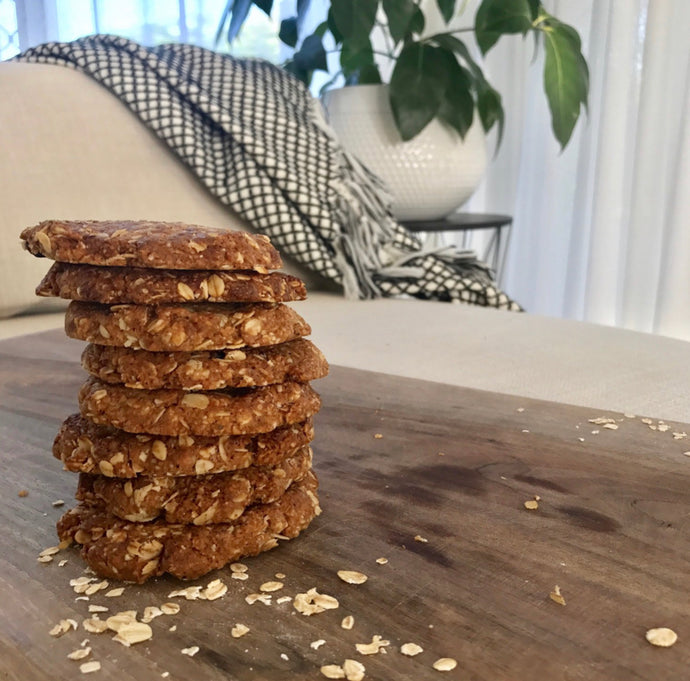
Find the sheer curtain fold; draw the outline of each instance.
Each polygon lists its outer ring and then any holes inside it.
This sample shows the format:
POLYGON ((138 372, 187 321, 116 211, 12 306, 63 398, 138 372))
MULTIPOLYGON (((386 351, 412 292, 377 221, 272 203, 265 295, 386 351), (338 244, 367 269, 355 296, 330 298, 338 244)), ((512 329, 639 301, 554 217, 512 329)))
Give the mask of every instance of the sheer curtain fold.
POLYGON ((690 339, 690 159, 690 62, 687 29, 690 24, 690 4, 685 0, 562 0, 546 2, 547 8, 579 30, 591 72, 589 114, 578 125, 569 146, 561 154, 548 131, 550 123, 542 92, 542 61, 529 65, 532 49, 530 42, 503 40, 485 62, 492 80, 504 97, 508 122, 502 149, 490 167, 482 187, 468 205, 469 209, 510 212, 515 218, 503 287, 531 312, 579 319, 690 339))

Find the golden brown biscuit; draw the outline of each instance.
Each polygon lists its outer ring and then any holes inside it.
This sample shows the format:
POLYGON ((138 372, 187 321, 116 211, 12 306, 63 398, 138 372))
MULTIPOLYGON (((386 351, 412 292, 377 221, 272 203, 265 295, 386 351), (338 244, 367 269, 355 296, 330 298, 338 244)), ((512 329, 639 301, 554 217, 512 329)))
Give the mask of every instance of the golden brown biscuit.
POLYGON ((201 303, 181 305, 169 304, 155 306, 133 305, 106 305, 73 301, 68 307, 65 318, 65 331, 70 337, 98 344, 159 351, 192 351, 273 345, 310 334, 312 328, 291 308, 284 304, 258 303, 253 304, 201 303))
POLYGON ((313 423, 311 419, 262 434, 233 436, 208 437, 184 435, 178 436, 156 436, 145 434, 133 434, 108 426, 95 424, 79 414, 73 414, 64 421, 53 443, 53 455, 62 461, 65 469, 73 472, 94 473, 117 478, 134 478, 140 475, 157 477, 166 476, 187 476, 238 470, 252 465, 261 466, 275 466, 311 442, 314 436, 313 423))
POLYGON ((52 258, 57 261, 107 266, 176 269, 227 270, 255 270, 261 272, 280 268, 282 264, 279 254, 266 236, 239 231, 173 222, 135 221, 49 220, 23 230, 20 236, 27 250, 36 256, 52 258))
POLYGON ((168 573, 183 579, 193 579, 245 556, 252 556, 277 546, 279 538, 294 538, 321 512, 316 494, 317 482, 313 473, 309 472, 303 481, 293 484, 276 502, 249 507, 234 523, 196 526, 180 524, 169 524, 159 520, 148 523, 133 523, 122 520, 106 512, 102 507, 80 504, 62 516, 57 525, 60 541, 73 541, 82 545, 82 555, 91 569, 102 577, 142 583, 148 579, 168 573))
POLYGON ((241 388, 207 392, 189 392, 178 390, 162 390, 150 391, 127 388, 123 386, 104 383, 91 376, 83 385, 79 393, 79 404, 82 415, 95 423, 109 425, 129 432, 162 435, 201 435, 210 436, 266 433, 280 427, 303 421, 317 413, 321 405, 320 397, 309 385, 292 382, 253 388, 241 388))
POLYGON ((168 303, 203 302, 282 302, 306 299, 306 290, 303 282, 298 278, 278 272, 264 274, 248 271, 238 271, 172 270, 168 269, 108 267, 55 262, 37 288, 36 294, 43 297, 53 296, 82 301, 109 304, 133 303, 150 305, 168 303))
POLYGON ((303 383, 323 377, 328 373, 328 365, 322 353, 307 339, 297 339, 282 344, 265 347, 187 353, 179 352, 165 353, 91 344, 86 347, 82 355, 82 365, 86 371, 108 383, 119 383, 132 388, 153 390, 158 389, 215 390, 230 387, 251 387, 291 381, 303 383))
POLYGON ((311 468, 311 449, 306 447, 276 466, 268 467, 251 466, 240 471, 180 477, 155 477, 139 476, 132 480, 85 474, 80 475, 76 498, 90 505, 104 504, 110 513, 122 519, 134 522, 149 522, 161 516, 167 523, 188 523, 199 525, 231 522, 237 519, 249 505, 270 503, 277 500, 293 482, 303 479, 311 468))

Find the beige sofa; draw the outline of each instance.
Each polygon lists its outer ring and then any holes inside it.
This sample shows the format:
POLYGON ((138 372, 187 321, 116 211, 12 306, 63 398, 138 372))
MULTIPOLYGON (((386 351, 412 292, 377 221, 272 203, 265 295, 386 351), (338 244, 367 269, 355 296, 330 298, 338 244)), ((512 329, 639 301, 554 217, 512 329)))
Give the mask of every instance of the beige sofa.
MULTIPOLYGON (((311 297, 296 308, 313 325, 313 337, 332 363, 531 397, 545 399, 685 421, 690 418, 690 343, 595 325, 461 305, 411 300, 349 301, 322 280, 291 262, 286 262, 286 270, 307 279, 311 297)), ((32 64, 0 63, 0 338, 59 327, 63 323, 58 301, 37 301, 32 292, 49 264, 22 252, 17 235, 23 227, 50 217, 75 218, 141 218, 185 221, 243 229, 248 227, 210 195, 181 163, 117 100, 85 75, 65 68, 32 64)))

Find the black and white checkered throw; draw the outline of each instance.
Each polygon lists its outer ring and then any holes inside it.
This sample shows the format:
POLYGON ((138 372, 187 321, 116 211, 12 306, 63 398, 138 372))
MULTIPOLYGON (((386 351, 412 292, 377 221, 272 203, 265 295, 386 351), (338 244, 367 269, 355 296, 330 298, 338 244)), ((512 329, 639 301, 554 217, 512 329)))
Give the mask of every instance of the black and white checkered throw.
POLYGON ((269 236, 277 247, 311 269, 343 285, 348 297, 406 296, 462 302, 516 310, 520 307, 497 288, 487 267, 452 248, 425 252, 419 240, 391 218, 388 198, 380 181, 342 149, 320 112, 320 106, 304 86, 285 71, 263 60, 236 59, 196 46, 172 44, 149 48, 120 37, 99 34, 67 43, 47 43, 18 55, 17 60, 62 65, 85 72, 117 96, 191 168, 211 192, 258 231, 269 236))

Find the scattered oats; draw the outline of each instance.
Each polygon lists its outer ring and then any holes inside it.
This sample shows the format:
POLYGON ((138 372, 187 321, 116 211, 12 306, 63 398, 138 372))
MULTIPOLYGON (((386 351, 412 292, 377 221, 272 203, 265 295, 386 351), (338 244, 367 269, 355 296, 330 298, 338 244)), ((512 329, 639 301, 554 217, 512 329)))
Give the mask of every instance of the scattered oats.
POLYGON ((382 439, 383 437, 384 436, 380 433, 375 433, 374 436, 375 439, 382 439))
POLYGON ((624 413, 624 417, 631 419, 637 418, 636 417, 634 414, 630 413, 624 413))
POLYGON ((528 429, 522 429, 521 433, 530 433, 530 430, 528 429))
POLYGON ((283 597, 279 597, 276 601, 277 604, 281 604, 286 603, 292 601, 292 597, 288 596, 281 596, 283 597))
POLYGON ((64 505, 64 500, 60 499, 53 501, 52 504, 53 507, 60 507, 64 505))
POLYGON ((27 497, 29 493, 28 490, 23 489, 18 492, 18 496, 22 498, 27 497))
POLYGON ((53 557, 49 555, 45 555, 47 556, 39 556, 37 559, 38 562, 43 563, 49 563, 53 561, 53 557))
POLYGON ((593 435, 597 435, 601 432, 598 430, 592 430, 591 433, 593 435))
POLYGON ((57 554, 60 550, 61 549, 57 546, 52 546, 54 547, 49 547, 45 549, 40 552, 39 557, 50 556, 57 554))
POLYGON ((674 432, 672 433, 674 440, 679 440, 684 439, 687 437, 687 433, 683 431, 684 432, 674 432))
POLYGON ((440 452, 442 451, 438 452, 438 456, 445 456, 445 452, 440 452))
POLYGON ((690 457, 690 451, 687 451, 682 454, 685 456, 690 457))
POLYGON ((346 659, 342 666, 347 681, 362 681, 366 672, 364 665, 358 661, 350 659, 346 659))
POLYGON ((108 598, 113 598, 121 596, 124 592, 124 587, 118 587, 113 589, 112 589, 105 593, 104 596, 108 598))
POLYGON ((200 592, 199 597, 206 600, 215 600, 225 595, 228 590, 227 585, 219 579, 217 579, 210 582, 204 590, 200 592))
POLYGON ((330 665, 325 665, 320 668, 321 673, 327 678, 332 679, 341 679, 345 678, 345 673, 342 667, 338 665, 332 664, 330 665))
POLYGON ((354 624, 354 617, 351 615, 347 615, 349 616, 344 617, 342 621, 341 622, 341 626, 343 629, 350 630, 353 628, 354 624))
POLYGON ((332 596, 325 594, 321 594, 317 592, 316 588, 313 588, 304 593, 297 594, 294 598, 293 603, 294 608, 303 615, 308 616, 320 613, 330 609, 335 609, 339 607, 339 603, 337 599, 332 596))
POLYGON ((520 407, 515 410, 519 413, 521 413, 525 411, 525 409, 524 407, 520 407))
POLYGON ((618 424, 614 423, 607 423, 603 425, 603 428, 612 430, 616 430, 619 428, 618 424))
POLYGON ((585 442, 585 438, 581 437, 580 437, 577 439, 581 442, 585 442))
POLYGON ((83 639, 80 645, 82 647, 86 647, 89 642, 89 640, 90 639, 87 638, 83 639))
POLYGON ((376 559, 376 563, 380 565, 384 565, 388 563, 388 559, 384 557, 380 557, 376 559))
POLYGON ((378 654, 382 648, 390 645, 390 641, 382 639, 380 635, 374 635, 371 642, 367 644, 359 643, 354 645, 356 649, 360 654, 367 655, 378 654))
POLYGON ((152 630, 148 623, 133 621, 123 624, 117 631, 117 633, 112 639, 127 647, 151 639, 153 634, 152 630))
POLYGON ((89 596, 93 595, 99 591, 106 589, 109 585, 108 580, 103 581, 98 583, 90 584, 87 588, 84 593, 89 596))
POLYGON ((642 418, 641 421, 643 423, 649 425, 653 423, 652 419, 648 418, 642 418))
POLYGON ((539 505, 537 500, 536 499, 532 499, 524 502, 524 507, 529 510, 537 510, 539 505))
POLYGON ((67 655, 68 659, 73 660, 81 660, 87 658, 91 654, 92 650, 90 647, 82 647, 84 648, 79 648, 73 651, 67 655))
POLYGON ((89 601, 91 597, 87 596, 79 596, 74 599, 76 601, 89 601))
POLYGON ((162 671, 161 677, 166 678, 169 676, 169 672, 168 671, 164 671, 163 673, 162 671))
POLYGON ((558 585, 555 585, 553 590, 549 594, 550 599, 560 605, 565 606, 566 602, 562 594, 558 585))
POLYGON ((438 671, 450 671, 456 668, 457 664, 456 660, 452 658, 440 658, 433 663, 433 668, 438 671))
POLYGON ((173 625, 167 630, 170 632, 176 632, 177 628, 177 625, 173 625))
POLYGON ((421 543, 428 543, 428 539, 425 538, 420 535, 415 535, 414 540, 421 543))
POLYGON ((596 417, 598 418, 589 419, 588 422, 597 425, 601 425, 605 426, 609 424, 615 425, 615 419, 608 417, 596 417))
POLYGON ((283 573, 277 573, 274 575, 277 580, 282 580, 286 578, 286 575, 283 573))
POLYGON ((93 660, 88 662, 87 662, 80 665, 80 673, 85 674, 95 672, 101 670, 101 665, 99 661, 93 660))
POLYGON ((68 562, 68 560, 67 559, 63 559, 59 561, 58 566, 59 567, 64 567, 68 562))
POLYGON ((664 627, 660 628, 654 628, 647 631, 645 635, 646 639, 650 644, 661 647, 669 647, 675 644, 678 637, 675 631, 669 628, 664 627))
POLYGON ((249 577, 248 573, 244 572, 232 572, 231 574, 231 578, 234 579, 243 581, 248 579, 249 577))
POLYGON ((119 632, 121 628, 136 621, 136 611, 122 611, 107 618, 105 622, 108 628, 116 632, 119 632))
POLYGON ((406 643, 401 646, 400 651, 403 655, 410 656, 410 657, 415 656, 423 652, 423 648, 417 644, 409 642, 411 643, 406 643))
POLYGON ((239 638, 247 634, 251 630, 247 625, 240 623, 236 623, 231 630, 231 636, 234 638, 239 638))
POLYGON ((244 573, 248 571, 248 567, 244 564, 240 563, 233 563, 229 566, 232 572, 244 573))
POLYGON ((343 581, 350 584, 362 584, 366 582, 368 578, 366 575, 360 572, 347 570, 341 570, 337 572, 338 577, 343 581))
POLYGON ((260 591, 265 592, 274 592, 279 590, 283 588, 284 584, 279 581, 269 581, 264 583, 259 587, 260 591))
POLYGON ((93 605, 88 605, 88 612, 91 613, 106 612, 110 609, 109 608, 104 606, 91 604, 93 605))
POLYGON ((172 591, 168 596, 168 598, 183 597, 187 600, 196 600, 200 598, 200 594, 202 587, 198 585, 192 586, 182 589, 172 591))
POLYGON ((670 426, 662 422, 660 422, 658 426, 658 431, 663 432, 667 432, 670 428, 670 426))
POLYGON ((97 617, 93 617, 88 619, 83 620, 82 625, 83 628, 90 633, 104 633, 108 628, 107 623, 97 617))
POLYGON ((327 642, 323 639, 320 639, 313 641, 310 643, 310 647, 315 650, 317 650, 327 642))
POLYGON ((272 601, 272 595, 263 593, 253 593, 246 596, 245 600, 248 604, 252 605, 258 601, 263 603, 265 605, 271 605, 272 601))
POLYGON ((180 612, 180 608, 179 604, 171 602, 167 602, 162 604, 160 608, 162 613, 166 615, 175 615, 180 612))
POLYGON ((62 619, 59 623, 54 626, 48 633, 52 636, 57 637, 61 636, 66 633, 72 629, 76 630, 78 626, 77 622, 73 619, 62 619))
POLYGON ((144 610, 141 622, 148 623, 154 619, 164 614, 162 610, 156 606, 147 606, 144 610))
POLYGON ((648 426, 650 430, 657 431, 658 429, 656 425, 653 424, 648 426))
POLYGON ((196 656, 195 655, 199 652, 200 648, 197 646, 192 646, 190 647, 181 649, 181 653, 190 657, 196 656))
POLYGON ((289 656, 285 653, 281 653, 280 656, 284 661, 289 661, 289 656))

